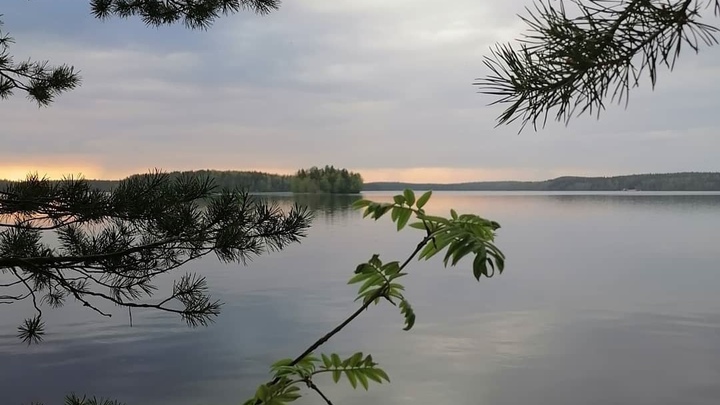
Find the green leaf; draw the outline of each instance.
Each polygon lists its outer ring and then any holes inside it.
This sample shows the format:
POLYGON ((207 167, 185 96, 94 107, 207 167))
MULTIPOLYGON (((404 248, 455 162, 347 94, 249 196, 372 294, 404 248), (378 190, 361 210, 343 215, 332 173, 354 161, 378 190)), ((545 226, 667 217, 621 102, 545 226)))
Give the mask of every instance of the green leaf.
POLYGON ((373 254, 373 255, 369 261, 368 262, 369 265, 373 267, 372 270, 375 270, 381 266, 382 266, 382 263, 380 259, 378 254, 373 254))
POLYGON ((351 207, 354 209, 358 209, 363 208, 369 206, 372 202, 372 201, 364 199, 360 199, 352 203, 351 207))
POLYGON ((504 269, 505 263, 504 258, 500 255, 496 256, 495 257, 495 262, 500 274, 504 269))
POLYGON ((477 281, 479 281, 482 274, 487 274, 487 271, 485 257, 477 254, 473 262, 473 274, 477 281))
POLYGON ((391 219, 393 222, 397 221, 399 215, 403 208, 398 207, 394 207, 391 212, 391 219))
POLYGON ((444 265, 447 266, 450 259, 453 255, 455 251, 459 249, 467 243, 467 236, 466 236, 459 240, 454 240, 450 239, 451 242, 446 252, 446 254, 444 258, 443 259, 444 265))
POLYGON ((271 365, 271 369, 279 368, 280 367, 292 365, 293 359, 289 358, 285 358, 287 359, 282 359, 277 361, 271 365))
POLYGON ((368 389, 368 381, 367 377, 364 373, 364 370, 358 370, 357 377, 358 380, 363 387, 367 392, 368 389))
POLYGON ((347 377, 353 389, 356 389, 357 385, 357 377, 356 379, 355 371, 353 370, 347 369, 349 370, 345 370, 346 377, 347 377))
POLYGON ((397 230, 399 231, 406 225, 412 214, 412 211, 409 209, 402 209, 398 216, 397 226, 397 230))
POLYGON ((366 370, 365 375, 368 378, 378 383, 382 384, 382 380, 378 374, 377 373, 377 369, 375 368, 371 368, 366 370))
POLYGON ((316 357, 311 354, 309 354, 303 358, 299 361, 297 365, 304 368, 310 368, 314 369, 315 366, 314 363, 321 361, 316 357))
POLYGON ((388 288, 392 290, 404 290, 404 286, 398 283, 389 283, 388 288))
POLYGON ((453 209, 451 209, 450 212, 451 212, 451 216, 453 220, 457 220, 458 219, 458 215, 456 211, 453 209))
POLYGON ((321 354, 321 356, 324 366, 329 369, 332 365, 332 361, 327 355, 323 354, 321 354))
POLYGON ((341 375, 341 370, 337 369, 335 370, 333 370, 332 375, 333 380, 336 384, 340 379, 341 375))
POLYGON ((362 263, 357 266, 355 271, 354 272, 355 274, 362 273, 370 273, 374 272, 374 270, 372 266, 368 263, 362 263))
POLYGON ((406 326, 402 329, 406 331, 411 329, 414 325, 415 321, 415 315, 409 302, 403 299, 398 306, 401 308, 401 314, 403 314, 405 318, 405 322, 406 326))
POLYGON ((416 205, 419 209, 423 208, 430 198, 432 194, 432 190, 430 190, 419 196, 421 197, 417 199, 416 205))
POLYGON ((295 389, 294 391, 298 391, 300 389, 298 387, 292 386, 290 388, 289 386, 287 391, 277 396, 276 399, 282 403, 285 403, 292 402, 300 398, 301 394, 294 392, 290 392, 290 389, 296 388, 295 389))
POLYGON ((407 203, 408 206, 412 206, 415 202, 415 196, 413 190, 409 189, 404 189, 403 194, 404 198, 407 203))
POLYGON ((390 381, 389 377, 385 371, 379 368, 374 368, 375 374, 377 375, 381 378, 388 382, 390 382, 390 381))
POLYGON ((465 256, 471 252, 474 248, 475 247, 473 243, 468 243, 455 250, 455 251, 453 255, 451 266, 455 266, 458 262, 460 260, 465 256))
MULTIPOLYGON (((393 198, 394 202, 399 205, 403 205, 405 203, 406 199, 403 195, 395 195, 393 198)), ((411 205, 410 203, 409 205, 411 205)))
POLYGON ((360 352, 356 352, 358 353, 354 353, 348 360, 348 365, 352 367, 356 366, 362 359, 363 358, 363 354, 360 352))
POLYGON ((409 227, 422 230, 426 230, 425 224, 422 222, 415 222, 408 225, 409 227))
POLYGON ((377 286, 382 285, 384 281, 384 277, 380 274, 372 274, 359 289, 357 294, 361 294, 369 288, 373 286, 377 286))
POLYGON ((359 273, 361 274, 357 274, 350 279, 347 284, 354 284, 364 280, 372 275, 372 273, 359 273))
POLYGON ((264 402, 266 402, 269 394, 270 394, 270 390, 266 384, 261 384, 258 388, 255 395, 256 397, 257 398, 264 402))
POLYGON ((341 367, 342 361, 339 356, 335 353, 332 353, 331 356, 332 363, 334 367, 341 367))
POLYGON ((395 261, 387 263, 381 268, 386 276, 392 276, 400 272, 400 269, 399 262, 395 261))
POLYGON ((418 214, 418 219, 427 221, 433 223, 437 223, 443 225, 449 225, 450 221, 447 219, 443 217, 427 215, 423 214, 418 214))

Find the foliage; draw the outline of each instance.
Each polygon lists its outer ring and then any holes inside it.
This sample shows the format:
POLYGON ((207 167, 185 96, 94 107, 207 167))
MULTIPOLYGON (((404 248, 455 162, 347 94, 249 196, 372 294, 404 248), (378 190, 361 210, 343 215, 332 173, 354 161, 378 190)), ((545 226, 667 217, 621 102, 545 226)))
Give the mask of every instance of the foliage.
POLYGON ((320 390, 315 377, 329 373, 335 383, 344 378, 354 389, 359 385, 367 390, 372 382, 376 383, 389 382, 390 378, 369 355, 358 352, 344 359, 337 353, 314 355, 315 351, 372 305, 386 301, 399 308, 404 320, 404 330, 409 330, 415 325, 416 315, 404 295, 404 286, 398 282, 400 278, 408 275, 406 269, 413 259, 426 260, 444 251, 443 263, 447 266, 454 266, 467 256, 473 256, 472 268, 474 277, 479 281, 482 276, 489 277, 504 270, 505 257, 493 243, 499 224, 472 214, 459 214, 451 209, 449 218, 429 215, 423 209, 433 194, 430 190, 417 198, 412 190, 407 189, 401 194, 394 196, 392 203, 379 203, 363 199, 352 204, 355 208, 364 209, 364 215, 377 220, 388 213, 400 232, 405 226, 423 231, 424 236, 415 248, 403 262, 397 261, 382 262, 376 253, 368 261, 357 266, 349 283, 359 286, 356 301, 361 301, 362 305, 339 325, 319 339, 294 359, 281 359, 270 367, 272 381, 258 387, 254 396, 246 401, 244 405, 283 405, 294 401, 301 396, 300 384, 319 394, 326 404, 332 404, 331 400, 320 390), (408 223, 413 216, 417 221, 408 223))
POLYGON ((96 18, 106 19, 114 16, 125 18, 136 16, 140 17, 144 23, 150 26, 157 26, 173 24, 180 21, 187 27, 193 29, 207 29, 219 16, 236 13, 242 10, 251 10, 259 14, 266 14, 279 7, 280 0, 172 0, 168 1, 154 0, 90 0, 92 13, 96 18))
POLYGON ((191 326, 206 325, 219 313, 221 303, 210 298, 204 277, 186 273, 174 282, 171 292, 163 300, 147 301, 158 289, 153 282, 156 278, 189 262, 212 253, 222 261, 244 263, 249 257, 280 249, 303 238, 311 220, 308 210, 296 206, 286 213, 275 205, 256 200, 244 192, 218 189, 211 179, 197 176, 181 176, 171 179, 166 173, 154 172, 125 180, 109 193, 94 189, 85 180, 68 178, 56 183, 31 175, 24 182, 9 183, 0 194, 0 296, 0 303, 7 304, 28 300, 33 303, 35 314, 27 318, 19 328, 18 336, 28 344, 40 342, 45 331, 42 316, 42 306, 58 307, 72 299, 104 316, 110 316, 98 304, 106 303, 129 308, 151 308, 177 314, 191 326), (52 247, 47 241, 48 233, 55 233, 57 247, 52 247))
POLYGON ((534 182, 507 181, 477 182, 446 184, 414 184, 393 182, 373 183, 366 183, 364 189, 368 191, 381 191, 396 190, 406 188, 463 191, 619 191, 633 189, 647 191, 720 191, 720 173, 689 173, 651 174, 646 174, 606 177, 586 177, 566 176, 544 181, 534 182))
MULTIPOLYGON (((13 56, 9 53, 10 46, 15 40, 0 29, 0 99, 7 99, 13 95, 15 91, 21 91, 27 94, 28 98, 43 106, 50 104, 56 96, 63 92, 76 88, 80 83, 80 77, 72 66, 62 65, 56 66, 50 65, 48 61, 35 61, 29 60, 15 63, 13 56)), ((4 24, 0 20, 0 28, 4 24)))
POLYGON ((627 104, 630 89, 638 86, 642 77, 646 74, 654 89, 661 66, 672 70, 684 45, 697 53, 701 47, 715 45, 718 27, 701 22, 703 12, 713 5, 716 17, 720 11, 720 0, 590 0, 548 1, 537 0, 534 11, 528 10, 529 16, 521 18, 530 27, 517 48, 509 44, 498 44, 484 61, 491 73, 475 83, 483 93, 498 97, 494 104, 505 104, 509 107, 498 117, 498 125, 521 121, 521 130, 530 122, 536 130, 538 122, 545 126, 551 111, 555 110, 555 120, 567 123, 572 117, 586 112, 599 115, 608 100, 627 104))
MULTIPOLYGON (((186 27, 193 29, 207 29, 219 16, 233 14, 243 10, 249 10, 258 14, 266 14, 279 8, 280 0, 95 0, 90 0, 91 13, 98 19, 139 17, 146 25, 154 27, 182 22, 186 27)), ((35 102, 40 106, 48 106, 60 94, 78 87, 81 81, 79 74, 74 67, 66 65, 51 66, 48 61, 31 61, 15 62, 8 49, 15 39, 0 30, 0 99, 7 99, 17 91, 25 93, 27 98, 35 102)))
POLYGON ((212 179, 219 187, 232 189, 234 188, 246 190, 252 192, 290 192, 291 176, 266 173, 257 171, 241 171, 199 170, 194 171, 185 171, 167 172, 171 178, 175 178, 190 175, 207 177, 212 179))
POLYGON ((360 174, 351 172, 345 169, 337 169, 332 166, 326 166, 322 168, 313 167, 307 170, 301 168, 291 180, 291 191, 298 193, 337 193, 341 194, 354 193, 359 193, 363 187, 363 181, 360 174))

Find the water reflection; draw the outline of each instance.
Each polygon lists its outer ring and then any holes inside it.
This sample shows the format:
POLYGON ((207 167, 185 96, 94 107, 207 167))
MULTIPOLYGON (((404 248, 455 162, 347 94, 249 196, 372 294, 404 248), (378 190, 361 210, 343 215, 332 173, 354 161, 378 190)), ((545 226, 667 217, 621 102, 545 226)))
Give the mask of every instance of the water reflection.
MULTIPOLYGON (((720 195, 579 194, 465 193, 436 193, 427 209, 445 214, 451 207, 501 221, 499 243, 508 255, 507 271, 500 277, 475 283, 467 263, 446 271, 438 261, 414 263, 406 280, 407 293, 419 318, 412 332, 401 331, 402 319, 396 309, 385 305, 367 312, 329 344, 326 350, 347 353, 358 350, 371 352, 388 370, 394 383, 364 391, 320 381, 337 404, 350 405, 371 403, 398 404, 519 405, 631 404, 636 405, 715 404, 720 402, 720 281, 716 243, 720 227, 720 195)), ((415 244, 414 232, 396 233, 389 221, 366 221, 348 207, 359 196, 263 195, 284 205, 297 202, 319 212, 307 240, 284 251, 256 259, 248 267, 224 266, 210 259, 196 263, 187 270, 206 273, 213 295, 227 303, 217 323, 207 328, 187 329, 176 318, 156 313, 137 313, 131 329, 122 317, 104 319, 75 306, 63 309, 48 328, 52 332, 44 346, 28 348, 14 338, 16 312, 0 306, 0 403, 15 405, 39 400, 51 405, 69 391, 114 397, 133 405, 236 405, 267 377, 267 365, 280 358, 297 353, 353 310, 355 289, 345 284, 355 265, 377 251, 384 257, 397 258, 415 244)), ((393 193, 367 193, 363 197, 389 202, 393 193)), ((309 396, 297 404, 317 404, 316 398, 309 396)))
POLYGON ((344 221, 352 214, 351 204, 362 197, 358 194, 310 194, 268 193, 266 194, 257 194, 256 197, 271 200, 285 206, 289 206, 295 203, 308 208, 315 212, 317 216, 326 221, 333 222, 337 220, 344 221))

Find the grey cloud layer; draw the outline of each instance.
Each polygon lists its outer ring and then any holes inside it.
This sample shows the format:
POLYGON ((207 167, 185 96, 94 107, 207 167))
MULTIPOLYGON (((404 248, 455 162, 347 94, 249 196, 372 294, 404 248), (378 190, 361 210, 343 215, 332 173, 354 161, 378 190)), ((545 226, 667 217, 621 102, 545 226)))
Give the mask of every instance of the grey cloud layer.
POLYGON ((148 30, 136 21, 94 21, 81 1, 68 8, 52 1, 21 2, 4 11, 5 27, 17 38, 17 56, 31 56, 75 64, 83 71, 84 87, 60 98, 52 108, 39 110, 20 97, 3 102, 2 157, 3 161, 32 161, 46 156, 81 155, 116 172, 152 167, 177 168, 288 168, 328 163, 355 168, 443 167, 529 170, 541 177, 561 169, 579 173, 696 170, 717 170, 718 123, 715 117, 719 59, 715 49, 704 50, 699 57, 686 52, 676 73, 662 73, 658 90, 650 93, 647 85, 632 94, 629 110, 614 106, 597 121, 590 116, 573 121, 568 128, 553 123, 538 134, 528 132, 516 137, 517 127, 493 129, 499 109, 485 106, 492 100, 476 93, 470 83, 485 72, 481 59, 491 44, 516 37, 523 28, 514 14, 520 12, 525 1, 483 2, 464 0, 445 10, 431 1, 388 1, 311 0, 285 4, 279 12, 264 18, 246 14, 222 19, 209 32, 190 32, 178 27, 148 30), (43 24, 60 16, 66 23, 43 24), (38 19, 27 18, 38 10, 45 10, 38 19))

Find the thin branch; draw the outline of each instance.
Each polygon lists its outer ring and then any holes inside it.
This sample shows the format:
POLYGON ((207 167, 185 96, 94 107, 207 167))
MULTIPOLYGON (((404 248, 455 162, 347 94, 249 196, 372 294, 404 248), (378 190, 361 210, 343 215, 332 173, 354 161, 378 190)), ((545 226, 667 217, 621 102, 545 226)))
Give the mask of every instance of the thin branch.
POLYGON ((39 317, 42 316, 42 311, 38 305, 34 289, 27 283, 26 279, 23 278, 18 274, 16 269, 12 268, 11 267, 11 272, 20 280, 22 281, 22 284, 24 284, 32 298, 33 305, 39 317))
POLYGON ((311 379, 306 379, 305 381, 308 387, 317 392, 326 403, 328 405, 333 405, 331 401, 317 386, 311 379))
POLYGON ((53 266, 68 265, 86 262, 94 262, 106 259, 110 259, 124 256, 161 246, 180 241, 192 241, 194 240, 180 237, 172 237, 151 243, 132 247, 127 249, 108 253, 103 253, 91 255, 79 256, 58 256, 38 257, 16 258, 12 257, 4 258, 0 258, 0 268, 5 267, 17 267, 23 264, 28 264, 39 265, 44 264, 53 266))
MULTIPOLYGON (((329 332, 317 340, 291 362, 288 366, 294 366, 308 355, 314 351, 343 329, 356 318, 371 305, 374 300, 383 297, 386 291, 384 288, 380 288, 364 302, 364 304, 355 311, 350 316, 329 332)), ((428 235, 420 242, 400 267, 399 271, 402 271, 410 262, 422 249, 428 242, 432 240, 432 236, 428 235)), ((269 385, 277 384, 280 380, 280 378, 276 378, 271 381, 269 385)), ((260 404, 261 402, 257 400, 256 404, 260 404)))

